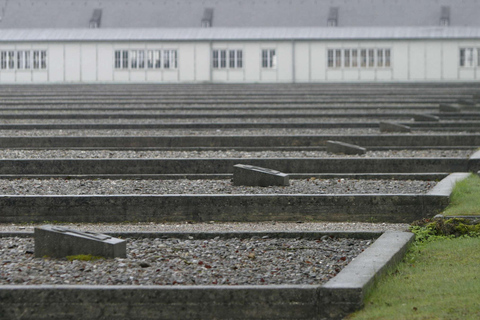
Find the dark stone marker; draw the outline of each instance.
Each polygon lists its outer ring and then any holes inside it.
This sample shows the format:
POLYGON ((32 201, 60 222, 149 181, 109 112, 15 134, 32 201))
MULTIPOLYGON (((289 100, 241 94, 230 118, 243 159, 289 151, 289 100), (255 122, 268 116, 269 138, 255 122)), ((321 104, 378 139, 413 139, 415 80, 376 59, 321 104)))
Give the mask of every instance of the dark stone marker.
POLYGON ((415 121, 424 122, 437 122, 439 121, 439 117, 427 114, 417 114, 413 116, 413 117, 415 121))
POLYGON ((239 186, 241 185, 246 186, 259 186, 263 187, 272 186, 289 186, 289 175, 275 170, 255 166, 240 164, 236 164, 238 165, 234 165, 233 184, 239 186))
POLYGON ((335 141, 328 140, 326 144, 327 148, 327 151, 332 153, 339 154, 365 154, 367 150, 364 148, 356 145, 335 141))
POLYGON ((126 258, 126 241, 106 235, 97 233, 77 231, 58 226, 45 225, 34 229, 35 253, 35 257, 41 257, 45 256, 55 258, 63 258, 67 256, 84 254, 85 255, 99 256, 107 258, 126 258))
POLYGON ((395 123, 389 122, 380 122, 379 127, 380 125, 380 131, 383 132, 411 132, 411 128, 408 126, 403 125, 395 123))

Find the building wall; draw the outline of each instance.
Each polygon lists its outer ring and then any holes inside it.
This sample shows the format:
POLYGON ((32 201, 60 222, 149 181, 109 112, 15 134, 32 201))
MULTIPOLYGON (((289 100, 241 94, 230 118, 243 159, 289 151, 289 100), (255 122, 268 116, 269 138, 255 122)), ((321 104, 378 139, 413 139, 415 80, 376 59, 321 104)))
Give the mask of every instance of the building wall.
MULTIPOLYGON (((264 41, 168 42, 149 42, 47 43, 14 43, 0 44, 0 52, 42 50, 47 52, 47 69, 22 69, 12 68, 0 69, 0 83, 108 83, 112 82, 125 83, 163 83, 192 82, 245 83, 265 82, 269 83, 286 82, 378 82, 441 81, 480 81, 480 40, 431 40, 425 41, 413 40, 363 41, 264 41), (160 51, 176 50, 177 55, 177 68, 163 69, 119 69, 115 67, 115 50, 160 51), (229 52, 241 50, 242 54, 242 66, 238 68, 234 67, 214 68, 213 55, 214 50, 229 52), (374 52, 375 58, 374 65, 362 67, 346 66, 346 55, 353 55, 354 49, 359 56, 361 51, 374 52), (475 53, 473 64, 466 66, 460 66, 460 48, 473 48, 475 53), (269 67, 262 66, 262 50, 275 52, 276 65, 269 67), (341 62, 332 64, 328 57, 332 54, 341 54, 341 62), (389 65, 384 61, 389 50, 389 65), (381 60, 376 54, 379 50, 383 52, 381 60), (379 58, 384 65, 378 65, 379 58)), ((359 65, 362 57, 358 57, 359 65)))

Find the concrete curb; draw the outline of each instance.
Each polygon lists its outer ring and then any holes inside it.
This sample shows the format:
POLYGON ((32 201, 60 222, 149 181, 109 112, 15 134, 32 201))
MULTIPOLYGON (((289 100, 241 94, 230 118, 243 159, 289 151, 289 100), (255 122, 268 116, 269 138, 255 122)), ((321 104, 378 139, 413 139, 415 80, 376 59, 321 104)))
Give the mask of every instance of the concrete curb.
POLYGON ((454 187, 457 182, 463 180, 468 177, 471 173, 452 173, 447 177, 442 180, 432 189, 427 193, 428 195, 437 196, 441 196, 450 197, 452 191, 454 187))
POLYGON ((392 194, 388 195, 378 194, 361 195, 357 194, 347 195, 298 195, 273 194, 271 195, 123 195, 101 196, 90 195, 82 196, 0 196, 0 223, 63 222, 115 222, 138 221, 146 222, 181 221, 257 222, 262 221, 324 221, 409 222, 436 215, 449 204, 447 196, 392 194))
POLYGON ((381 146, 397 147, 402 146, 408 147, 429 146, 480 146, 480 133, 454 135, 444 134, 390 134, 368 135, 290 135, 286 136, 276 135, 254 136, 216 136, 212 135, 196 136, 144 136, 140 137, 124 136, 58 137, 51 136, 39 137, 0 137, 0 147, 5 148, 30 148, 34 149, 49 148, 138 148, 193 148, 208 147, 212 148, 259 147, 284 147, 288 146, 295 147, 306 147, 325 146, 327 140, 339 141, 364 147, 381 146))
POLYGON ((0 175, 88 175, 151 174, 218 174, 233 173, 235 164, 242 164, 268 168, 286 173, 399 173, 463 172, 467 172, 469 168, 474 166, 468 158, 459 157, 445 158, 369 158, 354 157, 350 158, 264 158, 223 158, 211 159, 193 158, 187 159, 181 158, 149 159, 8 159, 0 160, 0 175))
POLYGON ((398 232, 385 232, 373 245, 360 255, 334 278, 322 286, 294 285, 259 286, 228 286, 223 287, 203 286, 137 286, 74 286, 70 285, 10 286, 0 286, 0 317, 7 319, 37 319, 41 318, 56 319, 172 319, 276 319, 340 319, 349 313, 362 307, 365 294, 379 277, 391 266, 399 261, 403 256, 414 235, 410 233, 398 232))

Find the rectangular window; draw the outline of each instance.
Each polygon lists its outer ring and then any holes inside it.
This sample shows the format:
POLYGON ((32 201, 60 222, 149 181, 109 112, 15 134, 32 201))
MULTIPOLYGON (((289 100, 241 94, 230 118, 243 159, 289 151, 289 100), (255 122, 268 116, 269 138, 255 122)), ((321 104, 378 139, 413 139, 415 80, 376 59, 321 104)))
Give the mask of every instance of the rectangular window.
MULTIPOLYGON (((465 65, 465 51, 467 50, 463 49, 460 49, 460 59, 459 63, 461 67, 464 67, 465 65)), ((3 64, 2 65, 3 67, 3 64)))
POLYGON ((354 48, 351 52, 351 63, 352 67, 358 67, 358 51, 355 49, 354 48))
POLYGON ((138 53, 138 68, 140 69, 144 69, 145 67, 145 51, 141 50, 139 50, 138 53))
POLYGON ((5 51, 1 51, 0 56, 0 65, 1 69, 6 69, 7 67, 7 52, 5 51))
POLYGON ((31 69, 31 51, 25 51, 24 54, 25 59, 24 57, 25 70, 26 69, 31 69))
POLYGON ((241 50, 237 50, 237 68, 243 68, 243 51, 241 50))
POLYGON ((220 68, 226 68, 226 61, 227 57, 226 57, 227 55, 226 50, 220 50, 220 68))
POLYGON ((13 51, 8 51, 8 69, 15 69, 15 52, 13 51))
POLYGON ((122 67, 121 60, 121 52, 120 50, 116 50, 114 56, 114 61, 115 59, 114 65, 115 69, 120 69, 122 67))
POLYGON ((368 52, 368 57, 369 55, 368 62, 369 60, 368 66, 370 67, 374 67, 375 65, 375 57, 374 52, 376 52, 372 49, 369 49, 368 52))
POLYGON ((236 56, 236 51, 232 50, 230 50, 229 53, 229 68, 235 68, 236 66, 236 61, 235 54, 236 56))
POLYGON ((39 69, 40 67, 40 52, 38 51, 33 51, 33 69, 39 69))
POLYGON ((219 67, 219 50, 214 50, 213 53, 213 68, 218 69, 219 67))
POLYGON ((327 53, 328 57, 327 64, 329 68, 333 68, 334 64, 334 50, 330 49, 329 49, 327 53))
POLYGON ((137 50, 134 50, 130 51, 130 61, 131 61, 130 65, 131 69, 137 69, 138 67, 138 52, 137 50))
POLYGON ((122 68, 124 69, 128 69, 129 57, 129 51, 125 50, 123 50, 122 53, 122 68))
POLYGON ((148 50, 147 53, 147 68, 149 69, 153 69, 154 65, 153 52, 153 50, 148 50))
POLYGON ((350 51, 351 50, 347 49, 345 50, 344 51, 344 67, 349 68, 350 66, 350 51))
POLYGON ((360 55, 361 61, 360 66, 364 68, 365 67, 367 66, 367 50, 365 49, 361 49, 360 51, 360 55))
POLYGON ((158 50, 154 51, 155 68, 156 69, 160 69, 162 65, 161 60, 161 50, 158 50))
POLYGON ((382 49, 378 49, 377 52, 377 67, 383 67, 384 63, 384 50, 382 49))
POLYGON ((24 69, 24 51, 17 51, 17 69, 21 70, 24 69))
POLYGON ((385 67, 390 67, 391 65, 391 54, 390 49, 385 49, 385 61, 384 63, 385 67))
POLYGON ((277 61, 276 57, 276 53, 275 49, 266 49, 262 50, 262 68, 276 68, 277 61))
POLYGON ((335 50, 335 67, 338 68, 342 66, 342 63, 341 50, 335 50))
POLYGON ((41 58, 41 69, 47 69, 47 53, 46 51, 42 51, 40 52, 41 58))
POLYGON ((169 50, 165 50, 163 55, 164 64, 163 65, 165 69, 169 69, 170 67, 170 52, 169 50))

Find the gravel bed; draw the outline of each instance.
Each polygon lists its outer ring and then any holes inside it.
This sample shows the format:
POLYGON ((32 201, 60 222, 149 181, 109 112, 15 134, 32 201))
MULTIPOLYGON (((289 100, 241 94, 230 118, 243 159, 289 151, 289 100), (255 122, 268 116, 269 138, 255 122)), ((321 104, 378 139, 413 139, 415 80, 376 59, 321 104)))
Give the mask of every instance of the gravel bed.
POLYGON ((264 118, 260 117, 246 118, 219 118, 201 118, 181 119, 177 118, 165 119, 130 119, 126 118, 120 119, 0 119, 0 124, 180 124, 213 123, 217 124, 230 123, 319 123, 320 126, 323 123, 378 123, 381 121, 389 121, 406 122, 410 119, 400 118, 379 119, 362 117, 338 118, 333 118, 327 117, 323 118, 319 117, 299 118, 264 118))
MULTIPOLYGON (((98 109, 94 110, 77 110, 73 109, 67 110, 51 110, 47 109, 26 111, 22 110, 4 110, 0 109, 0 116, 4 114, 24 115, 28 115, 32 117, 36 115, 57 114, 64 115, 77 114, 106 115, 104 114, 126 115, 130 114, 141 115, 195 115, 199 114, 222 115, 233 115, 231 114, 258 116, 267 113, 273 115, 298 114, 311 114, 319 116, 323 114, 348 114, 352 116, 369 114, 370 115, 394 114, 405 115, 405 110, 401 108, 395 109, 387 109, 379 108, 374 110, 370 110, 357 108, 336 110, 334 109, 303 109, 299 108, 283 110, 267 110, 260 107, 257 109, 235 109, 231 110, 228 108, 221 110, 196 110, 177 108, 166 108, 154 110, 103 110, 98 109)), ((414 110, 419 113, 429 112, 429 109, 418 109, 414 110)))
MULTIPOLYGON (((181 223, 147 223, 143 222, 133 223, 73 223, 61 224, 64 226, 71 229, 102 233, 111 232, 198 232, 202 233, 209 232, 322 232, 320 231, 329 232, 335 231, 342 232, 355 232, 364 231, 373 232, 396 231, 404 231, 408 230, 409 224, 387 223, 344 222, 300 222, 295 223, 289 222, 254 222, 256 223, 227 222, 221 223, 212 221, 203 223, 193 223, 189 222, 181 223)), ((33 232, 34 228, 42 224, 0 224, 0 232, 10 232, 14 231, 27 232, 33 232)))
POLYGON ((473 154, 474 150, 438 150, 434 149, 422 150, 402 150, 368 151, 363 155, 353 155, 335 154, 324 151, 242 151, 235 150, 215 151, 143 151, 129 150, 125 151, 113 150, 66 150, 62 149, 54 150, 33 150, 11 149, 0 149, 0 159, 56 159, 60 158, 75 159, 151 159, 178 158, 182 159, 193 158, 288 158, 329 158, 338 157, 345 158, 349 157, 372 158, 388 158, 397 157, 401 158, 420 157, 432 157, 436 158, 453 157, 462 157, 466 158, 473 154))
POLYGON ((226 240, 218 238, 207 240, 181 240, 173 238, 167 239, 127 239, 127 258, 86 261, 60 259, 34 258, 34 242, 32 238, 0 238, 0 284, 7 285, 69 284, 96 285, 248 285, 293 284, 320 285, 332 278, 344 267, 371 244, 373 240, 336 239, 325 236, 317 240, 270 238, 267 236, 242 239, 235 238, 226 240))
POLYGON ((404 180, 368 180, 346 179, 291 179, 289 187, 259 187, 233 186, 231 180, 144 180, 78 179, 28 179, 0 180, 0 194, 7 195, 105 195, 128 194, 250 194, 421 194, 425 193, 435 186, 436 182, 432 181, 404 180))
MULTIPOLYGON (((199 129, 195 130, 191 129, 168 129, 164 130, 160 129, 142 130, 133 129, 113 130, 0 130, 0 136, 22 136, 26 137, 45 136, 76 136, 80 137, 99 136, 234 136, 285 135, 289 136, 294 135, 379 135, 380 131, 376 128, 352 128, 312 129, 302 129, 294 128, 274 129, 269 128, 265 129, 199 129)), ((408 135, 424 134, 439 135, 439 131, 414 131, 411 133, 401 133, 408 135)), ((440 134, 456 135, 463 134, 472 134, 468 132, 453 131, 451 132, 445 131, 440 134)), ((397 135, 400 133, 382 133, 382 135, 397 135)))

